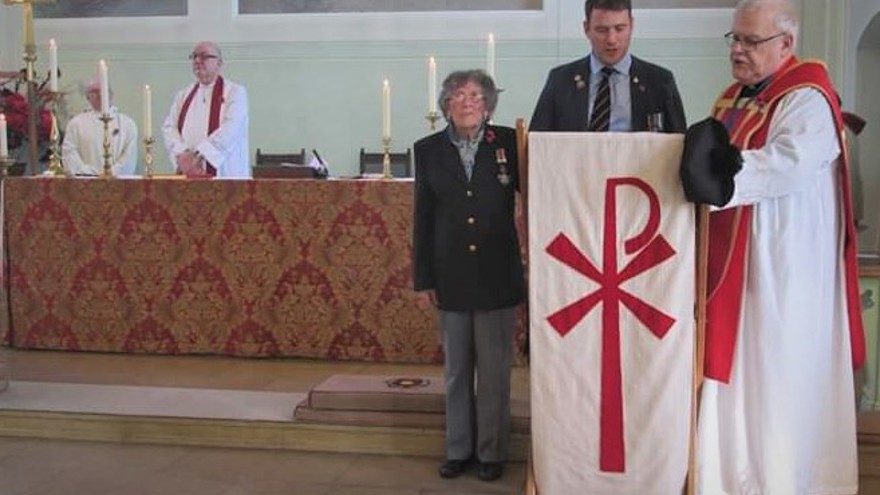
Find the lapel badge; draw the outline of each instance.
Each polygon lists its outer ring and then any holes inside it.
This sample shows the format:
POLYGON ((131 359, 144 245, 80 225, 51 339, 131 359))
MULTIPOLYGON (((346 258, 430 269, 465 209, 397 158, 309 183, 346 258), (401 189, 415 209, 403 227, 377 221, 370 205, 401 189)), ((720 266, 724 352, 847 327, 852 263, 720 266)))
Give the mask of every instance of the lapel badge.
POLYGON ((498 172, 497 177, 499 181, 503 186, 507 186, 510 182, 510 176, 508 172, 507 163, 506 152, 504 148, 498 148, 495 152, 495 156, 498 167, 498 172))
POLYGON ((586 87, 586 83, 583 79, 582 75, 578 74, 574 76, 574 79, 576 87, 576 88, 580 90, 585 88, 586 87))

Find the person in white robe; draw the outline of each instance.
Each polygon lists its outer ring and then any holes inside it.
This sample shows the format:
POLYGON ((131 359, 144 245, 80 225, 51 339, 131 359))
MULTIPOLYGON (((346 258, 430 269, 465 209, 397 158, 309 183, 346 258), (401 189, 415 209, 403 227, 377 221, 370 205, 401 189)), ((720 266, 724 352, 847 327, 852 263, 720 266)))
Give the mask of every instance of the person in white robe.
POLYGON ((221 70, 224 61, 219 47, 213 42, 199 42, 194 48, 189 57, 192 62, 192 69, 197 81, 180 90, 175 96, 168 114, 162 125, 162 132, 166 149, 177 172, 190 176, 215 176, 221 178, 249 178, 251 174, 248 137, 248 95, 244 87, 222 77, 221 70))
MULTIPOLYGON (((747 112, 751 101, 760 99, 770 113, 763 144, 742 148, 742 170, 733 177, 733 197, 716 211, 751 205, 740 312, 729 382, 707 380, 703 386, 698 443, 698 492, 704 495, 828 495, 857 493, 858 471, 853 373, 856 338, 850 312, 858 310, 848 298, 843 244, 847 195, 841 189, 841 176, 845 174, 834 113, 840 111, 824 92, 804 81, 780 92, 779 100, 770 100, 768 87, 779 82, 798 63, 793 54, 798 30, 797 12, 789 0, 744 0, 736 7, 731 32, 727 34, 733 76, 740 86, 732 86, 747 112)), ((726 122, 736 145, 737 127, 726 122)))
MULTIPOLYGON (((104 172, 104 122, 100 119, 101 113, 100 81, 92 80, 86 85, 86 97, 90 108, 76 115, 67 123, 62 144, 62 165, 68 173, 74 175, 97 176, 104 172)), ((111 119, 109 123, 110 145, 110 171, 115 176, 130 176, 135 174, 138 156, 138 130, 134 121, 111 104, 108 109, 111 119)), ((112 102, 112 90, 109 96, 112 102)))

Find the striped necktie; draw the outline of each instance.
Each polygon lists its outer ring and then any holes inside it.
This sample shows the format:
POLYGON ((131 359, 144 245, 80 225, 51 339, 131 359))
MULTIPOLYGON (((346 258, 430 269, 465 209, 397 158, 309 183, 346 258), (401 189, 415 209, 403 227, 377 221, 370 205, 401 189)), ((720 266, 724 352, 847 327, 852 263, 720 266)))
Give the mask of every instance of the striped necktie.
POLYGON ((609 83, 610 77, 616 70, 611 67, 603 67, 601 71, 603 75, 602 79, 599 84, 594 104, 591 118, 588 130, 595 132, 605 132, 609 130, 610 121, 611 103, 610 85, 609 83))

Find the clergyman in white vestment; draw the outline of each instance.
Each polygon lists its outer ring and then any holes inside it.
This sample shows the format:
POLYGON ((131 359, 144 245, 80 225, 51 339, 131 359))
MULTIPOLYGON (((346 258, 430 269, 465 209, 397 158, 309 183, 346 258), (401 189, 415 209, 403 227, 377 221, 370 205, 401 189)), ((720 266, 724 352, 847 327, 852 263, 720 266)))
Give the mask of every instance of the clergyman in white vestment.
MULTIPOLYGON (((715 115, 729 130, 733 144, 742 150, 742 170, 734 176, 731 200, 712 213, 713 233, 718 220, 738 206, 751 220, 736 220, 745 247, 742 255, 730 257, 729 267, 742 266, 736 289, 726 292, 724 280, 710 294, 707 342, 707 373, 713 373, 716 354, 711 351, 715 325, 727 322, 735 325, 721 377, 704 383, 699 427, 698 474, 699 493, 705 495, 841 495, 857 493, 858 476, 853 369, 863 352, 857 288, 853 299, 855 240, 847 187, 843 187, 847 171, 839 139, 840 109, 824 67, 816 61, 801 62, 794 56, 798 17, 790 0, 748 0, 738 5, 728 38, 734 83, 717 102, 715 115), (729 307, 741 299, 741 305, 728 317, 713 320, 713 307, 729 307)), ((715 252, 710 246, 710 267, 715 252)))
POLYGON ((182 89, 177 94, 161 128, 167 152, 177 172, 190 176, 215 176, 221 178, 249 178, 251 174, 249 160, 248 127, 248 100, 246 88, 221 76, 222 54, 218 46, 210 41, 196 44, 190 57, 197 82, 182 89))
MULTIPOLYGON (((65 169, 72 175, 101 175, 104 169, 104 123, 100 119, 101 100, 100 95, 100 84, 98 80, 91 80, 86 87, 86 98, 90 104, 90 108, 75 116, 67 123, 62 144, 62 162, 65 169)), ((111 105, 108 110, 112 119, 109 123, 110 143, 110 164, 112 174, 116 176, 129 176, 135 173, 138 155, 138 135, 136 123, 129 117, 119 111, 117 107, 111 105)), ((112 91, 109 98, 112 102, 112 91)))

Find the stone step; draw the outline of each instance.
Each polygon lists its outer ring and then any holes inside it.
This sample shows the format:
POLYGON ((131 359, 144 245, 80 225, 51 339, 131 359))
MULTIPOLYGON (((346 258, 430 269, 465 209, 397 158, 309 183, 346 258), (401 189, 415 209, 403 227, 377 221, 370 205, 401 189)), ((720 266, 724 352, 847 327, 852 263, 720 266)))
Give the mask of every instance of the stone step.
MULTIPOLYGON (((442 376, 408 376, 350 375, 336 374, 312 387, 306 398, 296 406, 293 417, 298 422, 334 425, 443 429, 445 424, 445 391, 442 376)), ((528 434, 530 419, 529 403, 524 400, 511 400, 512 431, 528 434)))
POLYGON ((445 404, 445 391, 442 377, 432 376, 404 376, 358 375, 337 374, 333 375, 312 387, 308 393, 307 408, 317 410, 354 411, 404 412, 413 413, 443 413, 445 404))

